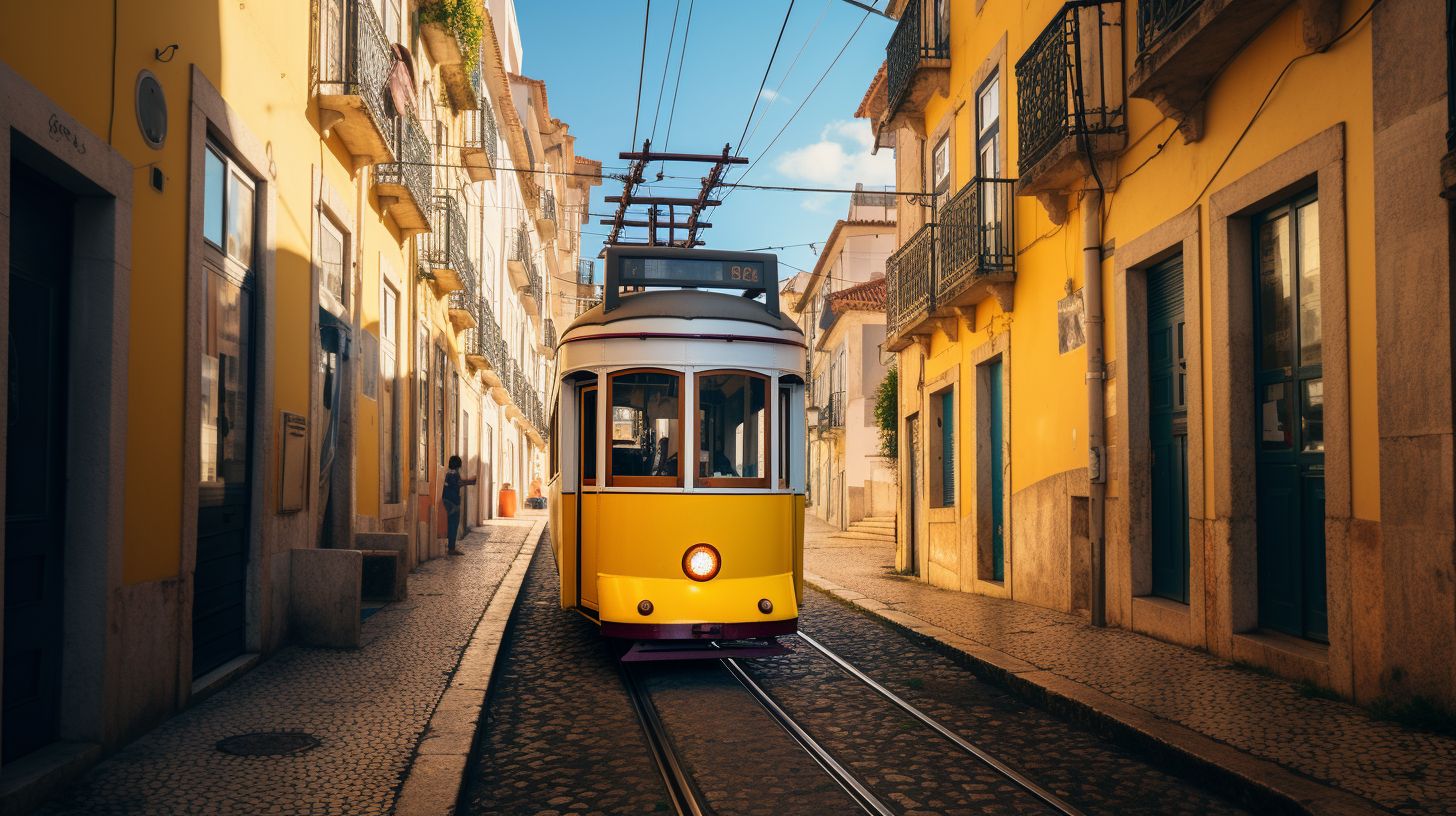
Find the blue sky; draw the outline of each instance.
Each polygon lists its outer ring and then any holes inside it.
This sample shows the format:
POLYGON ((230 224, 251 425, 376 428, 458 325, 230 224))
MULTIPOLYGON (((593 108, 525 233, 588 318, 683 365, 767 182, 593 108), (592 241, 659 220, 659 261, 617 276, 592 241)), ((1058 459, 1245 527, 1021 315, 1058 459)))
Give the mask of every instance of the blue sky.
MULTIPOLYGON (((852 116, 884 55, 884 46, 895 23, 871 14, 822 84, 770 149, 769 145, 867 14, 842 0, 796 0, 748 137, 743 155, 758 160, 746 182, 837 188, 893 182, 893 160, 888 149, 870 157, 868 123, 852 116)), ((790 0, 652 0, 637 142, 656 131, 653 148, 684 152, 714 152, 739 140, 790 0), (675 111, 671 108, 682 38, 691 2, 692 20, 675 111), (670 61, 665 60, 675 11, 677 32, 670 61), (658 98, 666 61, 667 76, 659 114, 658 98)), ((617 153, 631 148, 646 0, 516 0, 523 42, 525 74, 546 81, 552 114, 569 124, 579 154, 602 161, 608 173, 626 167, 617 153)), ((713 227, 703 233, 709 248, 742 249, 822 241, 849 205, 845 195, 737 190, 711 216, 713 227)), ((668 178, 656 186, 659 195, 689 196, 697 189, 696 180, 668 178)), ((810 269, 816 258, 808 246, 777 251, 783 263, 810 269)), ((594 216, 583 241, 583 256, 596 253, 608 229, 594 216)), ((593 194, 592 214, 612 212, 602 197, 619 193, 621 184, 608 178, 593 194)), ((707 166, 669 164, 667 174, 701 176, 707 166)))

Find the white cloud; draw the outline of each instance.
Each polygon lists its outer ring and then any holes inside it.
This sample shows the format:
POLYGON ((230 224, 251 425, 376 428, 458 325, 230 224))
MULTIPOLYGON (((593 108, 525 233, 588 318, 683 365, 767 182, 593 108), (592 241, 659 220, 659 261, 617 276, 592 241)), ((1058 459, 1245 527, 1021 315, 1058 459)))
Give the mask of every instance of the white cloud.
POLYGON ((836 196, 828 193, 811 193, 804 196, 800 203, 800 207, 805 210, 812 212, 823 212, 833 203, 836 196))
POLYGON ((894 160, 892 154, 887 151, 876 156, 869 153, 873 138, 868 122, 861 120, 835 120, 822 129, 818 141, 788 152, 776 161, 775 166, 779 173, 788 178, 821 186, 849 188, 858 182, 868 185, 885 185, 894 183, 894 160))
POLYGON ((772 89, 764 88, 760 93, 760 97, 768 101, 772 102, 780 98, 780 94, 772 89))

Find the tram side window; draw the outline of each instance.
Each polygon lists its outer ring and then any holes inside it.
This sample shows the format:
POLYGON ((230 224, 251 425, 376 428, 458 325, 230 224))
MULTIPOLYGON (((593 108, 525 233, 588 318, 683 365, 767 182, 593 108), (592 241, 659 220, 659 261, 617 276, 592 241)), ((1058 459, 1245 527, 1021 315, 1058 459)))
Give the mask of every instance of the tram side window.
POLYGON ((791 452, 790 440, 789 407, 791 403, 791 389, 787 387, 780 387, 779 392, 779 414, 778 418, 779 452, 778 485, 780 489, 787 489, 789 481, 789 459, 791 452))
POLYGON ((681 453, 682 428, 681 375, 669 372, 638 371, 612 375, 611 381, 612 400, 611 425, 611 444, 609 484, 647 486, 680 486, 682 482, 681 453))
POLYGON ((698 375, 698 482, 706 486, 768 487, 769 469, 769 427, 768 379, 762 375, 733 372, 698 375))

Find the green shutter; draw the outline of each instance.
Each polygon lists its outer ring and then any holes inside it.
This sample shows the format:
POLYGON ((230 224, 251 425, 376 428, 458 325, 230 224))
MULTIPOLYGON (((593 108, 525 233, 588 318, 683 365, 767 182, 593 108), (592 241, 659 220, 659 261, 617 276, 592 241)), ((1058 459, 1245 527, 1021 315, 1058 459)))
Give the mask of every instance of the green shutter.
POLYGON ((955 502, 955 453, 954 438, 955 418, 953 396, 953 389, 949 389, 941 395, 942 469, 943 506, 953 506, 955 502))

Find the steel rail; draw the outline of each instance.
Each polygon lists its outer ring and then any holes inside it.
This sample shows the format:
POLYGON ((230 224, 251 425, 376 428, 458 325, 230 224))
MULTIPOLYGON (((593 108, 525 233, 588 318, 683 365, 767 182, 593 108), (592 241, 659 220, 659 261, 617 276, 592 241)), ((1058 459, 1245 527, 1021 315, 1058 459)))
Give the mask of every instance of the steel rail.
POLYGON ((879 816, 895 816, 896 812, 890 808, 840 764, 780 707, 773 698, 744 671, 737 661, 731 658, 724 658, 719 661, 755 698, 760 704, 785 730, 846 792, 865 812, 879 816))
POLYGON ((655 762, 666 786, 674 810, 678 816, 703 816, 711 812, 702 805, 687 773, 671 746, 670 740, 651 700, 631 669, 623 664, 618 664, 629 698, 642 726, 655 762))
POLYGON ((796 634, 801 640, 833 662, 841 669, 869 687, 881 696, 967 753, 984 763, 1065 816, 1085 816, 1082 812, 997 759, 982 749, 966 740, 885 687, 801 630, 796 634))

